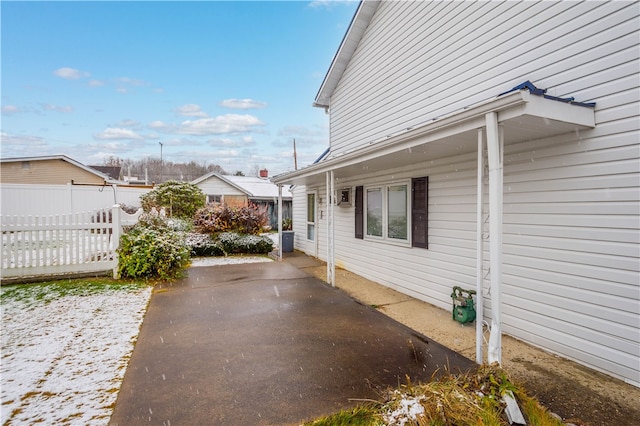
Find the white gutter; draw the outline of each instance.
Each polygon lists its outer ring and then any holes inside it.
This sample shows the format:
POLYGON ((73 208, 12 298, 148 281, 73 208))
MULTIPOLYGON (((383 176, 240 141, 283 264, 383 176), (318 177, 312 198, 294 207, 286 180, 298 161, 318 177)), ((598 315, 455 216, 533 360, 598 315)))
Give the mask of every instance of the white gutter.
POLYGON ((488 349, 488 360, 489 364, 496 362, 501 365, 501 300, 502 260, 502 213, 503 191, 503 146, 499 128, 497 112, 490 112, 485 115, 486 122, 489 172, 489 217, 490 229, 489 233, 490 243, 490 273, 491 309, 492 313, 490 335, 488 349))
POLYGON ((478 143, 477 166, 477 224, 476 247, 476 313, 476 362, 481 365, 483 362, 483 326, 484 320, 483 281, 484 276, 483 263, 483 203, 484 155, 483 129, 478 129, 478 143))

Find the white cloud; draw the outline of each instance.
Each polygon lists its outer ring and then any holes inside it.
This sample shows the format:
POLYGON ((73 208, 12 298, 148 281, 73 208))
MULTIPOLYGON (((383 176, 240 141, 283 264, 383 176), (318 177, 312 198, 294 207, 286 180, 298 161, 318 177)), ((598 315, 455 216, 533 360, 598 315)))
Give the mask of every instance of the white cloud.
POLYGON ((21 112, 20 108, 14 105, 4 105, 1 110, 2 114, 7 115, 13 114, 21 112))
POLYGON ((144 139, 142 136, 136 133, 131 130, 122 128, 108 128, 103 131, 94 135, 94 139, 101 140, 140 140, 144 139))
POLYGON ((182 122, 175 131, 175 133, 193 135, 207 135, 226 134, 241 133, 253 131, 259 127, 264 126, 263 122, 253 115, 227 114, 211 118, 205 118, 197 120, 190 120, 182 122))
POLYGON ((44 110, 48 111, 52 111, 64 113, 68 113, 73 111, 73 107, 69 106, 62 106, 50 104, 43 104, 42 106, 44 110))
POLYGON ((268 103, 258 101, 251 99, 227 99, 220 102, 220 105, 227 108, 236 109, 261 109, 266 107, 268 103))
MULTIPOLYGON (((23 148, 27 148, 42 147, 47 145, 43 138, 38 136, 24 135, 14 135, 4 132, 0 132, 0 141, 4 148, 6 148, 9 146, 17 146, 23 148)), ((4 155, 4 149, 3 150, 4 155)))
POLYGON ((180 116, 194 117, 198 117, 205 118, 210 116, 206 112, 202 111, 200 106, 196 104, 187 104, 175 109, 176 114, 180 116))
POLYGON ((131 119, 125 119, 113 126, 114 127, 121 127, 119 128, 126 127, 139 127, 140 123, 135 120, 131 119))
POLYGON ((213 147, 242 147, 253 146, 257 144, 253 137, 247 135, 240 138, 233 139, 231 138, 213 138, 208 140, 208 144, 213 147))
POLYGON ((168 132, 172 127, 172 125, 166 123, 160 120, 156 120, 148 124, 148 127, 157 130, 162 131, 166 131, 168 132))
POLYGON ((100 87, 106 85, 106 82, 99 80, 91 79, 93 80, 89 80, 88 85, 91 87, 100 87))
POLYGON ((75 80, 91 76, 90 73, 72 68, 64 67, 58 69, 53 72, 54 75, 61 78, 71 80, 75 80))

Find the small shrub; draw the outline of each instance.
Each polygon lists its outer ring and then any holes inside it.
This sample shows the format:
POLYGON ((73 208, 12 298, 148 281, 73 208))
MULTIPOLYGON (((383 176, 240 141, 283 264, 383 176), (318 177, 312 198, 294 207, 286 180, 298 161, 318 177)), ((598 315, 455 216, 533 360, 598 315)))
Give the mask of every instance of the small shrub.
POLYGON ((238 248, 241 253, 254 254, 267 254, 273 250, 273 242, 270 238, 262 236, 250 235, 244 235, 240 240, 238 244, 238 248))
POLYGON ((209 234, 189 233, 186 237, 186 243, 190 250, 192 256, 222 256, 226 254, 220 242, 213 240, 209 234))
POLYGON ((213 204, 200 209, 195 213, 194 220, 194 224, 200 232, 214 234, 225 232, 236 232, 242 234, 259 234, 268 223, 266 208, 261 208, 255 205, 251 204, 247 206, 237 207, 217 204, 213 204))
POLYGON ((252 254, 265 254, 271 252, 273 249, 273 241, 268 237, 252 235, 243 235, 233 232, 226 232, 218 235, 218 241, 226 254, 235 254, 239 253, 252 254))
POLYGON ((189 250, 185 244, 183 234, 175 231, 166 226, 165 219, 158 215, 144 215, 138 223, 121 236, 118 252, 119 257, 118 272, 121 277, 140 278, 153 278, 166 279, 178 276, 188 266, 190 261, 189 250))
POLYGON ((148 193, 141 196, 140 198, 142 206, 145 212, 150 212, 154 207, 158 210, 164 208, 167 214, 171 217, 191 219, 197 210, 205 205, 205 196, 197 185, 187 182, 169 181, 159 185, 154 189, 148 193))
POLYGON ((175 231, 180 232, 190 232, 193 227, 192 220, 188 219, 176 218, 170 218, 166 220, 166 222, 168 227, 175 231))

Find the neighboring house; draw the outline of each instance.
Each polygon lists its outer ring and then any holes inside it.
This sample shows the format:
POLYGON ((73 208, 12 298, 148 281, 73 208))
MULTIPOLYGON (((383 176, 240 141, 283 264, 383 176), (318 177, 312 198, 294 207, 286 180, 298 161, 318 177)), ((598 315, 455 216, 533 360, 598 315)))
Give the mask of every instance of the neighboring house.
MULTIPOLYGON (((277 211, 278 193, 278 186, 274 185, 268 178, 267 170, 260 170, 261 177, 221 175, 215 172, 209 173, 191 182, 198 186, 206 196, 206 203, 219 203, 234 206, 245 206, 251 203, 267 209, 270 225, 274 229, 278 229, 277 211)), ((291 211, 292 195, 288 188, 282 188, 283 208, 283 218, 291 218, 291 211)))
POLYGON ((93 168, 84 165, 64 155, 54 155, 50 156, 40 156, 16 158, 4 158, 0 160, 0 181, 4 184, 66 184, 72 182, 78 184, 103 184, 111 179, 107 174, 93 168))
POLYGON ((508 334, 640 387, 640 108, 639 11, 638 2, 429 2, 363 1, 360 5, 313 103, 330 113, 330 150, 317 164, 272 178, 277 185, 294 185, 293 218, 296 248, 327 261, 330 282, 336 265, 450 311, 452 286, 482 290, 483 317, 492 327, 488 359, 501 361, 500 329, 508 334), (333 204, 326 194, 336 194, 333 204))
POLYGON ((110 178, 107 174, 79 162, 65 155, 54 155, 14 158, 4 158, 0 160, 0 214, 5 215, 30 215, 34 216, 75 213, 110 207, 117 203, 125 204, 131 207, 140 206, 139 196, 150 191, 153 187, 132 187, 125 182, 110 178))
POLYGON ((106 175, 113 180, 121 180, 121 176, 122 170, 121 166, 108 166, 90 165, 89 167, 98 171, 106 175))

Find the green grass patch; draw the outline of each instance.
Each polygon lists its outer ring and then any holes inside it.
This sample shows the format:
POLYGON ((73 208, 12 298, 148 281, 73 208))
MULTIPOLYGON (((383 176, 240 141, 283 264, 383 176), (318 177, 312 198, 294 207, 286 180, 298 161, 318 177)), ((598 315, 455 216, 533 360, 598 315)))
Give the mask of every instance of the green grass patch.
POLYGON ((68 296, 88 296, 107 292, 118 291, 133 291, 144 288, 149 285, 149 282, 144 280, 116 280, 112 278, 104 277, 97 277, 93 278, 88 278, 72 279, 49 281, 27 284, 19 284, 4 286, 0 287, 0 303, 6 303, 10 301, 20 301, 26 303, 40 302, 46 304, 63 297, 68 296))
POLYGON ((376 408, 371 405, 360 405, 352 409, 339 411, 339 412, 326 417, 321 418, 304 424, 310 426, 378 426, 384 424, 376 408))

